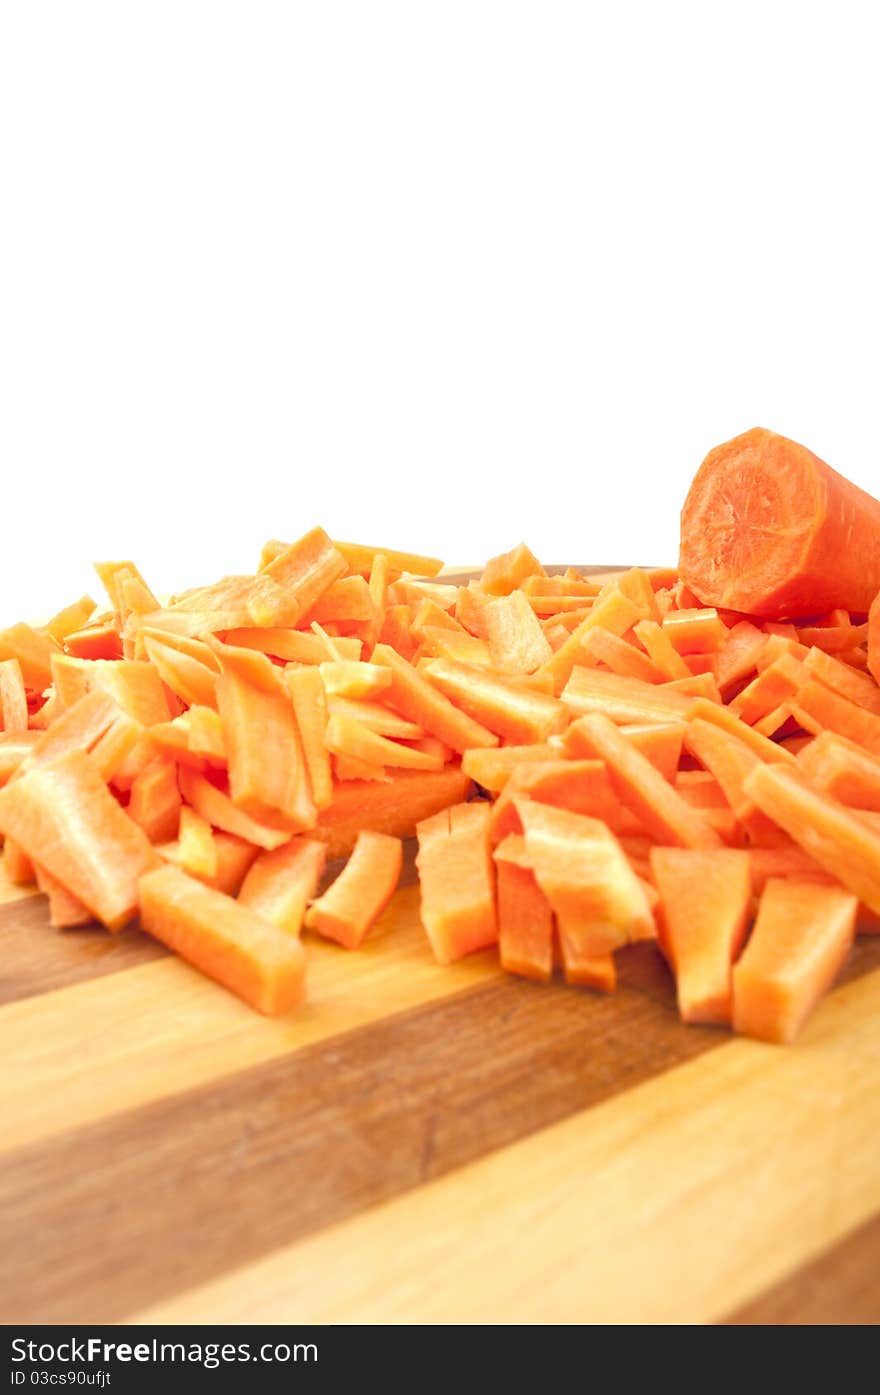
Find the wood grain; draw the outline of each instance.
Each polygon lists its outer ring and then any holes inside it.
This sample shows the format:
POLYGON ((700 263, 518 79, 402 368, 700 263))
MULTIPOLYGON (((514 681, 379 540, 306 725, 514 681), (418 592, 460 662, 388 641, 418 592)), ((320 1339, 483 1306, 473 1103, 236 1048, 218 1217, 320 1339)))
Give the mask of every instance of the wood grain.
POLYGON ((9 1218, 6 1243, 19 1258, 0 1299, 7 1321, 113 1321, 177 1288, 195 1284, 450 1171, 706 1051, 722 1047, 727 1038, 717 1031, 685 1029, 677 1020, 668 976, 659 973, 653 947, 640 945, 622 957, 623 989, 614 1000, 560 987, 552 992, 508 977, 307 1047, 192 1091, 0 1157, 0 1212, 9 1218))
POLYGON ((880 1252, 880 1217, 875 1216, 815 1259, 725 1319, 731 1325, 880 1325, 880 1286, 878 1282, 878 1256, 880 1252))
POLYGON ((717 1320, 814 1258, 880 1209, 876 1142, 880 1128, 880 1032, 880 973, 874 972, 839 989, 823 1003, 796 1048, 780 1049, 737 1039, 510 1146, 210 1282, 134 1314, 140 1321, 293 1322, 705 1322, 717 1320))

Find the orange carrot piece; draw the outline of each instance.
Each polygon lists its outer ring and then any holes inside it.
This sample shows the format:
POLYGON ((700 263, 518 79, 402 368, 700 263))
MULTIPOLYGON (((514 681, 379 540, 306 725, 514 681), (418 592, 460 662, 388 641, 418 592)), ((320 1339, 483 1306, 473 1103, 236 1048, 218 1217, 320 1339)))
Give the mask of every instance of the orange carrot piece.
POLYGON ((172 761, 157 758, 150 761, 135 777, 132 783, 127 811, 129 816, 143 829, 151 843, 165 842, 177 837, 180 817, 181 799, 177 781, 177 771, 172 761))
POLYGON ((864 614, 880 587, 880 504, 799 444, 764 429, 753 429, 712 450, 698 470, 685 502, 681 520, 680 574, 704 605, 712 604, 773 619, 824 613, 838 606, 864 614))
POLYGON ((108 694, 99 690, 89 692, 61 714, 34 744, 20 768, 22 774, 29 770, 49 763, 71 752, 91 750, 119 717, 119 707, 108 694))
POLYGON ((801 628, 798 632, 800 642, 807 647, 817 647, 830 655, 841 654, 865 642, 867 637, 867 626, 853 626, 848 620, 842 625, 830 627, 818 626, 801 628))
POLYGON ((33 769, 0 792, 0 832, 14 839, 31 859, 38 862, 112 931, 120 928, 132 918, 137 907, 137 878, 154 864, 157 857, 143 831, 123 811, 106 786, 90 757, 81 751, 75 751, 49 764, 33 769))
POLYGON ((538 884, 528 857, 523 835, 511 833, 494 850, 497 885, 497 910, 500 962, 505 971, 541 982, 549 982, 553 972, 553 940, 554 918, 549 902, 538 884))
POLYGON ((334 540, 334 545, 344 558, 350 571, 368 577, 377 554, 385 555, 390 570, 401 573, 405 572, 420 577, 433 577, 442 569, 443 563, 439 559, 383 547, 376 548, 334 540))
POLYGON ((796 759, 788 749, 757 732, 727 707, 703 698, 695 698, 689 713, 689 718, 704 720, 728 732, 743 742, 765 762, 788 765, 792 769, 796 768, 796 759))
POLYGON ((731 849, 698 851, 656 846, 650 852, 650 867, 660 896, 659 943, 675 974, 679 1015, 684 1022, 730 1023, 732 1006, 732 967, 744 942, 748 926, 752 894, 750 853, 731 849))
POLYGON ((862 816, 808 785, 800 774, 777 766, 762 765, 756 768, 744 783, 745 794, 793 839, 817 863, 850 890, 874 912, 880 915, 880 833, 867 825, 862 816))
POLYGON ((234 804, 259 821, 267 815, 278 814, 299 831, 315 826, 316 813, 308 787, 292 703, 284 693, 273 694, 255 686, 235 673, 226 671, 217 679, 217 698, 228 759, 230 796, 234 804))
POLYGON ((414 661, 423 657, 446 658, 479 667, 489 667, 492 663, 487 642, 474 636, 463 630, 457 631, 435 626, 426 626, 421 633, 421 644, 413 656, 414 661))
POLYGON ((228 754, 226 746, 222 719, 217 711, 212 707, 193 704, 185 715, 188 719, 187 744, 190 751, 209 764, 222 769, 228 765, 228 754))
POLYGON ((316 620, 323 624, 340 621, 361 621, 370 622, 375 619, 375 608, 367 581, 358 575, 342 576, 328 587, 299 623, 306 625, 316 620))
POLYGON ((457 767, 448 767, 438 772, 395 771, 383 784, 356 779, 335 784, 331 806, 321 812, 318 825, 313 835, 326 841, 330 858, 348 855, 355 844, 358 832, 365 827, 402 838, 414 836, 418 823, 467 798, 473 787, 470 779, 457 767))
POLYGON ((0 787, 4 786, 17 771, 40 737, 40 733, 29 731, 24 732, 0 733, 0 787))
MULTIPOLYGON (((192 873, 205 885, 228 896, 237 896, 246 876, 258 853, 258 849, 244 839, 220 830, 213 830, 212 835, 217 869, 210 875, 192 873)), ((181 866, 181 850, 179 844, 175 841, 157 846, 157 851, 162 859, 181 866)))
POLYGON ((210 782, 196 770, 181 764, 178 771, 180 791, 186 801, 214 827, 235 835, 261 848, 271 850, 289 841, 293 831, 288 827, 278 827, 264 820, 256 820, 235 804, 225 792, 210 782))
POLYGON ((14 659, 18 661, 26 688, 33 692, 43 692, 51 683, 51 655, 59 649, 54 640, 27 624, 20 623, 0 631, 0 661, 14 659))
POLYGON ((509 552, 498 555, 487 562, 479 581, 480 589, 487 594, 494 596, 506 596, 515 591, 528 576, 545 576, 544 569, 525 544, 521 543, 509 552))
POLYGON ((52 639, 59 643, 63 642, 67 635, 85 626, 96 609, 96 604, 90 596, 84 594, 80 599, 65 607, 54 615, 46 625, 45 630, 52 639))
POLYGON ((577 665, 573 670, 560 699, 572 713, 583 715, 599 711, 619 724, 651 724, 687 720, 698 700, 674 690, 666 684, 645 683, 640 679, 577 665))
POLYGON ((19 733, 27 731, 29 718, 27 697, 20 664, 16 657, 0 661, 0 730, 11 733, 19 733))
POLYGON ((487 637, 491 661, 494 667, 504 673, 515 674, 531 674, 552 657, 552 651, 539 622, 527 599, 521 591, 516 590, 490 602, 486 609, 487 637))
POLYGON ((179 864, 185 872, 200 879, 216 877, 218 864, 211 826, 205 819, 189 806, 183 806, 180 811, 178 840, 179 856, 179 864))
POLYGON ((516 803, 525 835, 526 849, 537 880, 556 916, 561 940, 564 934, 573 960, 599 960, 632 939, 654 936, 653 919, 644 889, 615 836, 602 821, 521 798, 516 803))
POLYGON ((334 713, 328 720, 324 738, 327 749, 335 755, 349 757, 372 765, 420 771, 437 771, 443 768, 444 761, 443 756, 418 750, 375 733, 355 719, 334 713))
POLYGON ((790 1043, 834 981, 852 945, 858 906, 857 898, 839 888, 808 881, 770 879, 763 892, 752 936, 733 973, 733 1026, 738 1033, 775 1043, 790 1043))
POLYGON ((418 848, 416 863, 419 875, 421 899, 421 919, 437 962, 446 964, 496 942, 498 938, 494 893, 494 874, 488 839, 489 805, 482 803, 456 804, 417 824, 418 848))
POLYGON ((751 748, 727 731, 701 719, 695 719, 687 727, 684 740, 687 751, 696 758, 717 781, 735 817, 747 831, 752 839, 764 846, 779 844, 779 834, 772 820, 755 807, 752 801, 744 792, 744 783, 755 767, 763 762, 751 748))
POLYGON ((613 673, 632 677, 650 684, 663 683, 665 675, 647 656, 643 651, 624 639, 600 628, 595 628, 587 632, 583 639, 581 649, 582 657, 581 662, 588 666, 598 662, 606 665, 613 673))
POLYGON ((633 626, 635 635, 643 646, 652 663, 661 673, 665 680, 686 679, 691 677, 690 671, 682 658, 673 645, 665 628, 653 620, 641 620, 633 626))
POLYGON ((75 657, 90 660, 104 659, 109 660, 119 659, 123 657, 121 638, 115 618, 110 620, 97 621, 84 628, 67 634, 64 641, 64 646, 67 653, 75 657))
POLYGON ((880 688, 868 674, 855 671, 850 666, 820 649, 814 648, 809 650, 802 666, 803 676, 814 679, 875 715, 880 716, 880 688))
POLYGON ((281 931, 247 907, 205 885, 171 864, 143 875, 139 886, 142 928, 196 967, 266 1015, 284 1014, 299 1003, 304 995, 306 957, 300 940, 281 931))
POLYGON ((568 638, 538 672, 552 677, 555 694, 561 693, 570 679, 574 667, 581 662, 582 642, 591 629, 600 628, 619 636, 626 634, 643 616, 642 608, 612 585, 605 593, 599 596, 588 614, 571 633, 568 638))
POLYGON ((560 731, 567 723, 569 715, 559 700, 537 690, 527 688, 487 671, 437 658, 427 665, 425 671, 432 685, 485 728, 512 743, 544 742, 550 734, 560 731))
POLYGON ((357 949, 388 904, 398 884, 402 865, 402 845, 399 839, 385 834, 364 830, 359 834, 350 858, 340 874, 325 892, 305 912, 305 926, 349 949, 357 949))
POLYGON ((35 867, 33 861, 14 838, 7 836, 3 848, 3 869, 8 880, 17 885, 27 885, 35 881, 35 867))
POLYGON ((323 661, 319 667, 327 696, 343 696, 355 699, 371 699, 384 694, 391 684, 391 676, 388 669, 370 662, 335 661, 323 661))
MULTIPOLYGON (((412 611, 409 606, 389 604, 386 608, 384 619, 379 634, 379 642, 396 652, 407 661, 411 660, 416 652, 418 645, 411 631, 412 611)), ((370 660, 375 660, 375 646, 370 660)))
POLYGON ((617 974, 615 961, 612 953, 594 956, 585 952, 574 937, 567 930, 560 927, 558 931, 561 958, 564 976, 569 985, 589 988, 607 994, 615 993, 617 984, 617 974))
POLYGON ((415 609, 410 628, 413 635, 418 639, 422 639, 425 630, 437 628, 448 630, 459 635, 464 635, 468 633, 454 615, 438 606, 436 602, 429 598, 424 598, 415 609))
POLYGON ((812 785, 848 806, 880 812, 880 758, 871 755, 859 746, 836 734, 827 731, 819 734, 798 756, 799 765, 812 785))
MULTIPOLYGON (((236 647, 253 649, 285 661, 309 664, 318 664, 327 658, 326 647, 318 635, 310 632, 306 633, 288 628, 238 628, 227 631, 225 639, 228 644, 236 647)), ((355 661, 361 659, 362 641, 354 637, 339 637, 335 643, 343 659, 355 661)))
MULTIPOLYGON (((143 641, 146 654, 162 682, 187 704, 215 706, 216 671, 198 659, 150 636, 145 636, 143 641)), ((213 652, 205 646, 208 655, 213 652)))
POLYGON ((879 588, 871 603, 868 613, 867 656, 867 667, 876 682, 880 683, 880 590, 879 588))
POLYGON ((275 557, 252 581, 246 607, 255 626, 295 627, 314 607, 330 586, 345 573, 348 564, 322 528, 315 528, 275 557))
POLYGON ((89 910, 56 879, 49 874, 45 869, 36 864, 34 871, 38 888, 48 899, 50 925, 56 928, 75 928, 94 923, 94 918, 89 910))
POLYGON ((727 637, 728 631, 715 608, 697 608, 671 611, 663 618, 662 628, 679 655, 712 654, 721 649, 727 637))
POLYGON ((111 696, 122 711, 144 727, 170 720, 171 713, 159 673, 150 662, 123 660, 99 660, 90 667, 90 685, 103 690, 111 696))
POLYGON ((108 729, 91 748, 89 753, 93 763, 106 783, 117 782, 121 774, 120 788, 126 785, 125 772, 131 761, 135 760, 135 769, 139 768, 140 761, 137 753, 146 729, 139 723, 121 711, 108 729))
POLYGON ((454 705, 450 700, 394 650, 383 644, 378 644, 373 652, 373 663, 386 666, 391 672, 391 684, 385 695, 385 700, 405 717, 421 726, 423 730, 437 737, 452 749, 460 753, 475 747, 491 747, 499 744, 499 737, 454 705))
POLYGON ((789 654, 783 654, 760 672, 755 678, 730 701, 728 709, 749 725, 753 725, 782 703, 788 702, 795 694, 803 680, 801 664, 789 654))
POLYGON ((499 844, 507 835, 521 833, 518 801, 524 797, 604 821, 615 832, 621 831, 622 823, 620 806, 603 760, 556 760, 519 765, 492 807, 490 822, 490 843, 499 844))
MULTIPOLYGON (((637 723, 624 725, 619 728, 627 738, 659 771, 667 781, 674 781, 680 759, 685 727, 683 722, 668 721, 653 723, 637 723)), ((570 758, 594 758, 597 752, 591 743, 588 731, 579 721, 574 721, 561 738, 563 753, 570 758)))
POLYGON ((806 730, 815 732, 829 730, 849 739, 874 754, 880 755, 880 718, 814 679, 810 679, 799 688, 796 699, 790 703, 792 715, 806 730))
POLYGON ((262 852, 253 863, 244 880, 238 897, 239 902, 287 933, 299 936, 308 903, 315 896, 327 858, 327 844, 310 838, 295 837, 287 844, 271 852, 262 852))
POLYGON ((722 705, 722 696, 712 673, 705 672, 698 674, 690 674, 685 678, 666 681, 662 686, 666 692, 674 692, 689 698, 711 701, 717 705, 722 705))
POLYGON ((318 666, 295 670, 290 668, 285 672, 284 681, 292 703, 300 739, 314 807, 319 811, 328 807, 332 799, 332 777, 329 752, 325 744, 328 711, 325 687, 318 666))
POLYGON ((714 674, 720 690, 725 694, 736 684, 749 677, 757 669, 759 657, 767 642, 766 635, 749 620, 740 620, 729 630, 721 648, 717 651, 714 661, 714 674))
POLYGON ((552 747, 544 742, 531 745, 502 747, 493 749, 475 749, 466 751, 462 758, 462 771, 489 792, 497 794, 502 791, 515 770, 524 763, 549 761, 554 759, 555 753, 552 747))
POLYGON ((720 838, 700 811, 692 808, 639 750, 602 714, 595 713, 578 719, 597 755, 606 762, 614 786, 620 798, 659 842, 693 848, 709 849, 720 846, 720 838))
POLYGON ((334 697, 327 700, 327 710, 329 715, 338 715, 354 719, 378 735, 416 742, 424 736, 421 728, 380 703, 364 699, 353 699, 342 697, 334 697))

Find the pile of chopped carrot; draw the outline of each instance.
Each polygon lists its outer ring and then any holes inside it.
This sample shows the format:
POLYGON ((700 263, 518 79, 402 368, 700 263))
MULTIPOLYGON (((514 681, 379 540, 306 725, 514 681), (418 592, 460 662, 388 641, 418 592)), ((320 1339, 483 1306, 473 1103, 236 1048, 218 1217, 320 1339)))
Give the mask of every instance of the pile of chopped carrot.
POLYGON ((97 566, 110 603, 102 611, 86 596, 40 627, 20 623, 0 632, 0 821, 6 875, 47 894, 52 925, 69 928, 99 921, 113 932, 133 921, 262 1012, 286 1012, 304 995, 309 933, 357 950, 388 903, 401 876, 402 839, 417 836, 422 922, 440 964, 495 945, 504 970, 546 983, 559 971, 566 981, 608 993, 615 988, 617 953, 634 942, 654 942, 674 975, 682 1020, 721 1024, 770 1041, 791 1041, 842 965, 856 932, 877 933, 880 910, 880 613, 832 612, 777 622, 703 604, 673 569, 548 573, 524 544, 490 561, 477 581, 450 585, 437 559, 335 542, 318 527, 293 544, 267 543, 257 570, 160 601, 131 561, 97 566), (327 859, 349 859, 328 886, 327 859))

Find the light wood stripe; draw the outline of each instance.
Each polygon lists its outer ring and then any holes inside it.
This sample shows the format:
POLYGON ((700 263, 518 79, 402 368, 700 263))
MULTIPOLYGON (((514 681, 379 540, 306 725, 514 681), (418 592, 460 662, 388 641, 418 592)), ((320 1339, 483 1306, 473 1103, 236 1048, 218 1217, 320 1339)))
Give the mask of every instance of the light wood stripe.
POLYGON ((880 1210, 877 1141, 880 1131, 880 973, 874 972, 839 989, 823 1004, 797 1046, 786 1050, 736 1040, 606 1102, 310 1239, 135 1315, 137 1321, 290 1322, 702 1322, 716 1320, 800 1267, 880 1210))
POLYGON ((288 1054, 300 1048, 425 1003, 450 996, 501 975, 496 957, 487 952, 446 968, 434 963, 417 917, 418 889, 411 886, 400 891, 362 949, 354 953, 315 939, 309 943, 308 1000, 293 1016, 266 1020, 174 956, 0 1007, 0 1117, 4 1118, 0 1152, 70 1130, 288 1054))
POLYGON ((644 944, 621 956, 622 991, 613 1000, 560 986, 553 992, 508 977, 320 1043, 189 1092, 0 1157, 0 1213, 5 1219, 4 1248, 20 1257, 6 1287, 0 1279, 0 1308, 11 1321, 114 1321, 132 1309, 254 1259, 271 1249, 417 1186, 705 1051, 723 1046, 721 1032, 688 1030, 677 1021, 669 976, 644 944), (108 1197, 127 1199, 106 1227, 108 1197), (101 1231, 99 1248, 86 1238, 101 1231))

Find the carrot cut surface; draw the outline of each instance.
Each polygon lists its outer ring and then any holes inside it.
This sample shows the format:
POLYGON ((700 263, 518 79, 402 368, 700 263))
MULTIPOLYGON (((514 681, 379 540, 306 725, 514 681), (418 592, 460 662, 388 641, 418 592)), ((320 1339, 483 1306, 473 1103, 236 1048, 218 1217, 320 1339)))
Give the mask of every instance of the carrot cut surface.
POLYGON ((632 677, 576 665, 561 695, 562 702, 574 714, 602 713, 618 724, 638 724, 688 720, 697 699, 670 689, 667 685, 657 685, 632 677))
POLYGON ((652 663, 661 674, 664 680, 686 679, 691 677, 690 671, 681 656, 673 645, 665 628, 653 620, 641 620, 634 627, 634 633, 644 648, 652 663))
POLYGON ((650 865, 661 902, 658 941, 673 970, 676 981, 679 1013, 684 1022, 730 1023, 732 1007, 732 967, 744 941, 748 925, 752 894, 750 856, 746 851, 724 850, 698 851, 656 846, 650 853, 650 865))
POLYGON ((773 619, 821 614, 838 606, 865 614, 880 589, 880 503, 849 482, 801 445, 765 429, 753 429, 710 451, 697 473, 682 510, 679 568, 682 578, 702 602, 773 619))
POLYGON ((635 678, 647 683, 656 684, 664 681, 665 675, 651 660, 643 650, 604 629, 595 628, 588 631, 582 639, 580 662, 587 666, 597 663, 603 664, 614 673, 635 678))
POLYGON ((253 626, 294 627, 308 614, 332 584, 346 572, 347 566, 345 559, 322 528, 315 528, 280 553, 251 581, 247 601, 247 609, 253 626))
POLYGON ((192 807, 214 827, 241 838, 258 847, 271 850, 288 841, 292 835, 292 829, 278 827, 253 818, 233 802, 229 795, 193 769, 181 765, 178 775, 181 794, 192 807))
POLYGON ((258 820, 274 813, 289 821, 293 828, 303 830, 314 826, 317 815, 308 786, 292 702, 282 693, 269 693, 227 670, 217 679, 217 698, 228 759, 230 795, 233 803, 258 820))
POLYGON ((72 656, 90 660, 117 660, 123 657, 122 642, 116 620, 100 622, 96 621, 80 630, 68 633, 64 640, 65 651, 72 656))
POLYGON ((0 832, 14 839, 31 859, 41 865, 111 930, 121 929, 137 911, 137 879, 156 862, 156 855, 146 836, 115 801, 88 755, 76 750, 52 763, 33 769, 0 791, 0 832))
POLYGON ((497 794, 502 791, 514 772, 524 763, 546 762, 554 759, 556 754, 553 748, 546 743, 536 743, 532 745, 513 745, 491 749, 475 749, 467 751, 462 758, 461 768, 464 773, 489 792, 497 794))
POLYGON ((247 907, 196 880, 171 864, 143 875, 140 882, 141 927, 262 1013, 276 1016, 296 1006, 304 995, 306 955, 299 940, 275 927, 247 907))
POLYGON ((62 643, 67 635, 85 626, 93 614, 96 608, 96 602, 89 596, 84 594, 81 598, 60 610, 48 621, 45 627, 47 634, 58 643, 62 643))
POLYGON ((688 725, 685 737, 686 748, 716 780, 735 816, 752 836, 764 844, 778 842, 778 837, 773 836, 777 826, 757 809, 743 790, 744 782, 755 767, 762 763, 760 758, 751 748, 724 729, 698 718, 688 725))
POLYGON ((239 902, 288 934, 299 935, 308 904, 315 895, 327 860, 327 847, 323 842, 303 837, 296 837, 278 849, 260 854, 253 863, 244 879, 238 896, 239 902))
POLYGON ((710 608, 682 609, 668 613, 663 619, 662 628, 675 649, 682 656, 697 654, 713 654, 720 649, 725 642, 728 632, 716 609, 710 608))
POLYGON ((171 761, 159 757, 148 762, 132 781, 127 812, 130 818, 143 829, 151 843, 166 842, 177 837, 180 817, 181 799, 175 766, 171 761))
POLYGON ((524 542, 510 551, 490 559, 487 563, 480 578, 479 585, 484 592, 494 596, 505 596, 515 591, 528 576, 544 576, 544 569, 524 542))
POLYGON ((550 734, 560 731, 567 724, 568 716, 562 703, 545 693, 519 686, 499 676, 450 661, 437 659, 431 661, 426 670, 429 681, 457 706, 488 730, 514 744, 545 741, 550 734))
POLYGON ((402 865, 402 845, 400 839, 384 834, 362 829, 351 855, 343 870, 326 891, 308 909, 305 916, 305 926, 349 949, 357 949, 390 900, 399 881, 402 865))
POLYGON ((494 667, 504 673, 521 674, 532 673, 553 656, 552 651, 535 613, 521 590, 517 590, 490 603, 486 610, 487 636, 490 660, 494 667))
POLYGON ((765 886, 751 938, 733 974, 734 1027, 737 1032, 774 1043, 790 1043, 834 981, 852 945, 858 904, 855 896, 835 887, 808 881, 770 879, 765 886))
POLYGON ((44 868, 35 865, 34 870, 38 888, 48 899, 50 923, 54 928, 73 928, 94 924, 94 918, 88 908, 44 868))
POLYGON ((490 821, 490 840, 495 845, 508 835, 521 832, 517 800, 524 797, 603 820, 615 831, 622 826, 620 805, 613 788, 604 762, 600 760, 552 760, 547 762, 527 763, 517 768, 494 804, 490 821))
POLYGON ((875 715, 880 716, 880 689, 877 684, 868 674, 856 671, 849 665, 817 648, 812 648, 807 653, 802 665, 803 675, 816 680, 875 715))
POLYGON ((714 657, 713 670, 720 690, 725 693, 735 685, 748 678, 756 671, 759 658, 767 642, 767 635, 749 620, 741 620, 730 629, 721 647, 714 657))
POLYGON ((689 717, 693 720, 703 720, 722 729, 738 739, 750 748, 763 762, 788 765, 792 769, 796 768, 795 756, 785 747, 758 732, 743 721, 727 707, 703 698, 695 698, 689 712, 689 717))
POLYGON ((525 837, 526 849, 537 879, 557 918, 560 935, 565 934, 578 954, 590 959, 603 957, 630 940, 654 934, 653 919, 642 886, 613 833, 599 820, 522 798, 516 802, 525 837))
POLYGON ((391 570, 423 577, 433 577, 442 569, 443 563, 439 559, 384 547, 375 548, 364 545, 335 541, 334 545, 343 557, 350 571, 368 577, 377 554, 384 555, 391 570))
POLYGON ((613 585, 605 594, 599 596, 590 611, 571 633, 567 639, 538 672, 548 675, 552 680, 554 693, 559 694, 565 688, 575 666, 581 662, 582 642, 591 629, 600 628, 618 636, 626 634, 643 616, 642 608, 613 585))
POLYGON ((875 754, 880 755, 880 718, 814 679, 810 679, 799 688, 796 699, 791 704, 792 713, 806 729, 818 732, 827 730, 847 738, 875 754))
POLYGON ((213 878, 217 872, 217 858, 211 826, 204 818, 188 806, 183 806, 180 811, 178 843, 179 855, 179 864, 187 873, 200 878, 213 878))
POLYGON ((24 683, 27 689, 33 692, 41 692, 48 687, 51 681, 51 656, 59 648, 49 636, 24 623, 19 623, 0 631, 0 661, 13 659, 18 662, 24 683))
MULTIPOLYGON (((210 666, 189 654, 181 652, 175 647, 147 635, 144 639, 145 652, 162 682, 186 703, 212 706, 216 705, 215 688, 217 673, 210 666)), ((210 655, 212 651, 205 646, 206 652, 210 655)))
POLYGON ((498 938, 493 867, 488 838, 489 805, 476 803, 454 805, 417 825, 418 849, 416 862, 421 888, 421 920, 438 963, 446 964, 495 943, 498 938))
POLYGON ((328 719, 328 710, 325 686, 318 666, 296 670, 288 670, 285 674, 285 683, 292 703, 306 767, 313 805, 318 812, 327 808, 332 801, 333 786, 329 752, 324 741, 328 719))
POLYGON ((40 738, 40 734, 32 731, 0 733, 0 788, 4 785, 17 771, 27 756, 29 756, 35 744, 40 738))
POLYGON ((40 737, 21 766, 22 772, 52 762, 60 757, 75 752, 90 751, 112 726, 119 716, 119 707, 106 692, 95 690, 88 693, 63 712, 40 737))
POLYGON ((880 812, 880 760, 853 743, 827 730, 818 736, 799 754, 799 764, 812 785, 844 804, 860 809, 880 812))
POLYGON ((600 714, 592 714, 578 720, 597 755, 606 762, 614 787, 620 798, 659 842, 693 848, 717 848, 722 842, 701 811, 691 807, 640 751, 636 749, 608 718, 600 714))
POLYGON ((559 932, 559 943, 564 976, 567 983, 573 986, 585 987, 608 994, 614 993, 617 986, 617 972, 613 954, 591 955, 583 949, 578 936, 560 925, 559 932))
POLYGON ((472 789, 471 779, 454 765, 437 772, 396 772, 381 784, 357 779, 339 782, 335 785, 331 805, 321 812, 314 836, 327 842, 329 858, 347 856, 350 852, 362 827, 404 838, 414 836, 418 823, 466 799, 472 789))
POLYGON ((540 982, 549 982, 553 973, 553 946, 554 918, 549 902, 536 881, 526 850, 524 836, 511 832, 494 850, 497 881, 497 909, 500 961, 505 971, 540 982))

